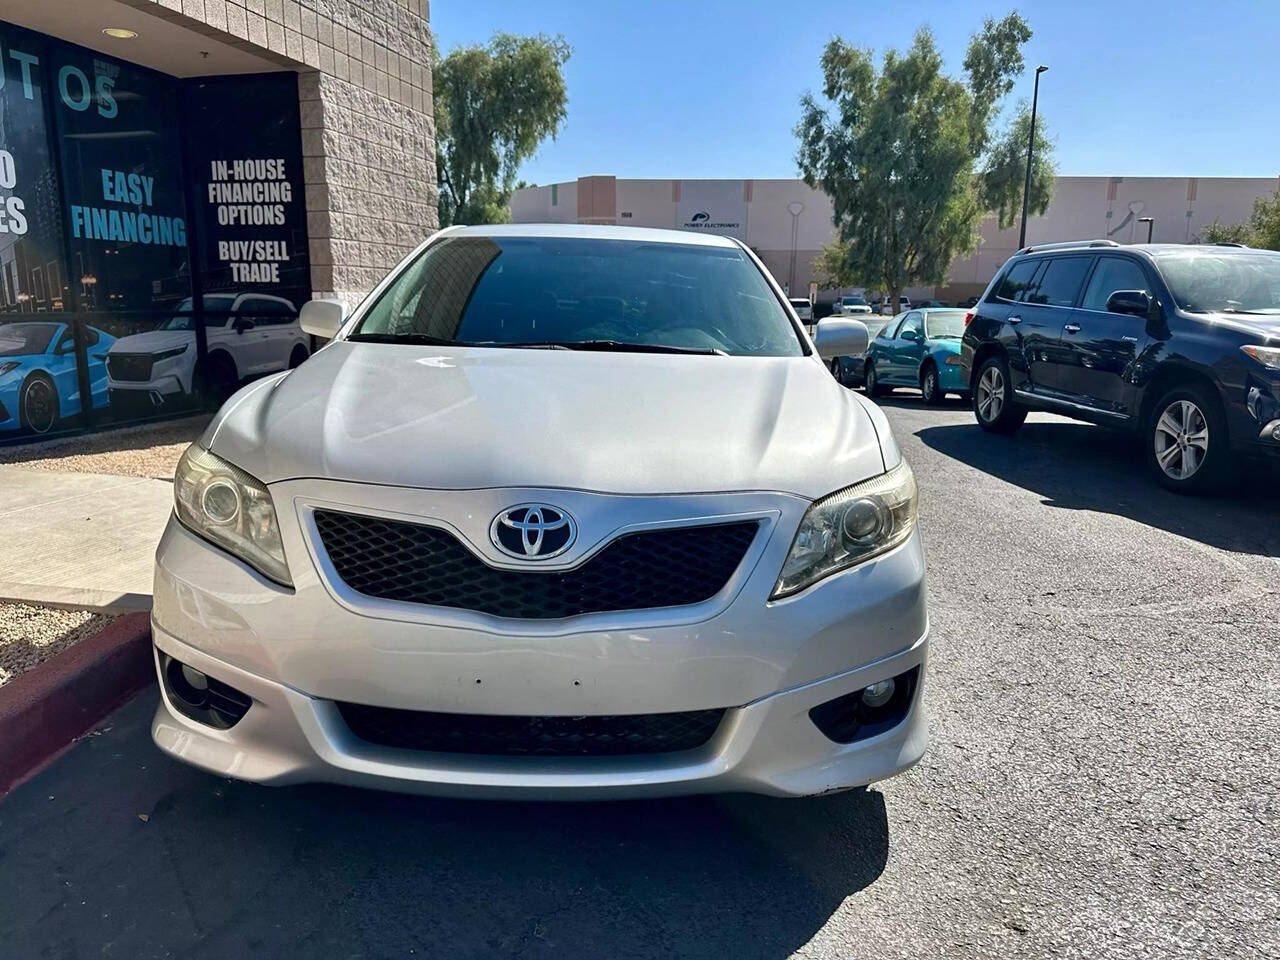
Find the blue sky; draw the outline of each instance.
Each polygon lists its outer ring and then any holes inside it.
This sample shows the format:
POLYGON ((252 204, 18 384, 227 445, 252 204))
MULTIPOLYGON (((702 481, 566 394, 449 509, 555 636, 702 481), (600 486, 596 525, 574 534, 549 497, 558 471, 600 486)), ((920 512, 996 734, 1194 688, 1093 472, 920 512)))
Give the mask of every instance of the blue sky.
MULTIPOLYGON (((918 25, 931 26, 950 71, 959 72, 968 39, 986 16, 1003 16, 1011 3, 920 0, 916 2, 712 0, 437 0, 431 6, 432 26, 441 49, 485 41, 496 31, 561 33, 575 50, 565 70, 569 91, 568 117, 557 140, 546 142, 520 175, 540 185, 598 173, 623 177, 762 178, 795 176, 793 128, 801 92, 821 86, 817 58, 831 35, 878 50, 907 47, 918 25)), ((1031 98, 1031 71, 1038 62, 1051 66, 1041 80, 1040 108, 1055 140, 1059 173, 1067 175, 1280 176, 1280 3, 1273 0, 1108 0, 1037 0, 1016 5, 1036 34, 1025 49, 1028 71, 1013 95, 1031 98)))

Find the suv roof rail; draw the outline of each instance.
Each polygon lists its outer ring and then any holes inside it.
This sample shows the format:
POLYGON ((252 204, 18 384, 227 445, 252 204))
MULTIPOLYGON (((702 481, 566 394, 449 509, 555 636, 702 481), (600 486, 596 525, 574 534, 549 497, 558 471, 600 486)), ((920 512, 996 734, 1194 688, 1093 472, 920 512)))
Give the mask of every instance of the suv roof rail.
POLYGON ((1249 249, 1248 245, 1240 242, 1220 241, 1222 242, 1213 242, 1213 246, 1238 248, 1249 249))
POLYGON ((1065 241, 1031 245, 1016 251, 1015 256, 1041 251, 1063 249, 1105 247, 1117 247, 1121 245, 1115 241, 1107 239, 1095 239, 1089 240, 1065 241))

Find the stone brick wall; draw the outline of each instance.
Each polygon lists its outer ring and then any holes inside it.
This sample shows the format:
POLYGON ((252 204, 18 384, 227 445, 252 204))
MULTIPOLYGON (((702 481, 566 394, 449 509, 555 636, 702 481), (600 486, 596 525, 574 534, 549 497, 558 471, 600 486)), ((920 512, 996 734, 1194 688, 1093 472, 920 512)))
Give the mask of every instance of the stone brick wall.
POLYGON ((124 0, 131 5, 298 70, 305 185, 314 295, 345 298, 352 306, 408 251, 438 227, 429 16, 429 0, 124 0))

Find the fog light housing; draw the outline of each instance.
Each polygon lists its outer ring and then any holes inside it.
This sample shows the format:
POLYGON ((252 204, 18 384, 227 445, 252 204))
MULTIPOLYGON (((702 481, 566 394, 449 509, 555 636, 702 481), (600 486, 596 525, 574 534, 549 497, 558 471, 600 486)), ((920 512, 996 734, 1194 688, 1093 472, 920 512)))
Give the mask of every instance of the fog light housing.
POLYGON ((827 738, 835 742, 845 744, 869 738, 888 731, 902 722, 911 710, 919 680, 921 667, 917 666, 908 671, 875 683, 814 707, 809 712, 810 719, 827 738))
POLYGON ((242 692, 156 649, 160 676, 169 703, 179 713, 192 720, 219 729, 229 729, 241 720, 251 706, 251 698, 242 692))

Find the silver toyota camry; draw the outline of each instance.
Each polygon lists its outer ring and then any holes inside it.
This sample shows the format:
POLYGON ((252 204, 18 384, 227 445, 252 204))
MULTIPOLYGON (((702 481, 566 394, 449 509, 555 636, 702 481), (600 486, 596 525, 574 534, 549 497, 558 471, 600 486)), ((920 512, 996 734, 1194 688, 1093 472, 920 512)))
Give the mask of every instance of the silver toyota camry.
POLYGON ((725 791, 807 796, 866 784, 908 769, 927 747, 921 703, 929 629, 915 480, 877 406, 836 383, 821 359, 863 353, 867 330, 856 318, 822 320, 811 342, 780 288, 748 247, 732 239, 678 232, 607 227, 514 225, 444 229, 412 253, 349 315, 341 303, 312 300, 301 313, 304 330, 332 341, 299 368, 251 383, 233 396, 182 459, 175 479, 175 509, 157 552, 152 623, 162 700, 153 721, 153 739, 167 753, 220 775, 269 784, 324 781, 453 795, 580 799, 725 791))

